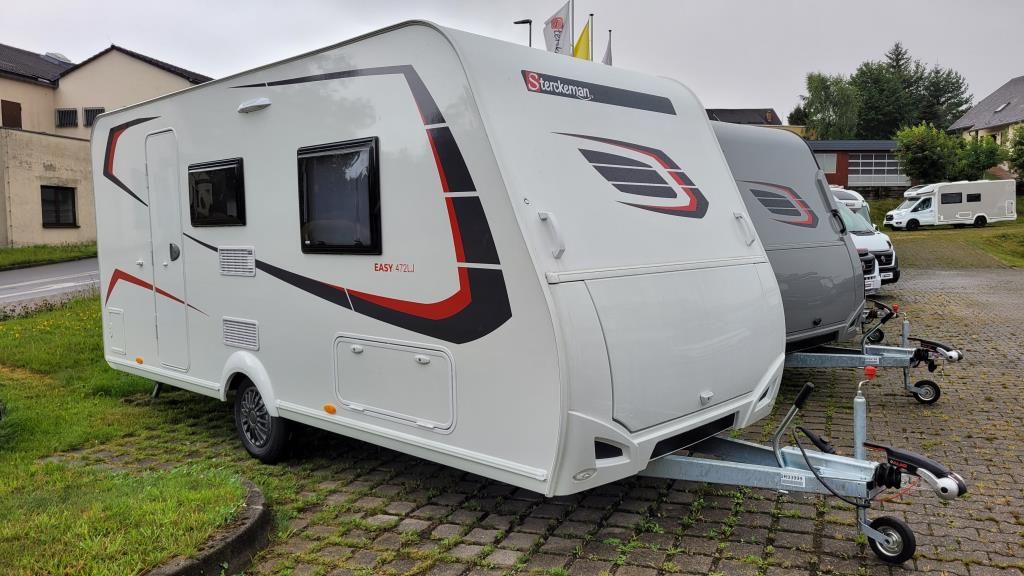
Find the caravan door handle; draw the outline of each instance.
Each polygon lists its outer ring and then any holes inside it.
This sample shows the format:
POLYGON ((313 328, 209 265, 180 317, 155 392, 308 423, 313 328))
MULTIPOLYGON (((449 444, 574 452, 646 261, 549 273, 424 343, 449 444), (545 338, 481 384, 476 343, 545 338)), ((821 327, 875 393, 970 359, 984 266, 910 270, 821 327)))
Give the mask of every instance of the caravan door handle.
POLYGON ((560 259, 565 251, 565 242, 556 218, 554 214, 546 211, 542 211, 537 214, 541 221, 547 223, 551 229, 552 234, 554 238, 555 247, 552 251, 552 256, 556 259, 560 259))
POLYGON ((744 231, 746 238, 745 242, 748 247, 756 241, 756 236, 753 232, 744 214, 738 212, 734 212, 734 217, 738 220, 744 231))

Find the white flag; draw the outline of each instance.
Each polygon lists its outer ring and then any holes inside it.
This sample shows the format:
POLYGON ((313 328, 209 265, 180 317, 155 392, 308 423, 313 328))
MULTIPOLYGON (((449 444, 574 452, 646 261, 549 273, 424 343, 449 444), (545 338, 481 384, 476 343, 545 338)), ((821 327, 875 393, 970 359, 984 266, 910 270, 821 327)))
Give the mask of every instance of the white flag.
POLYGON ((553 15, 545 22, 544 35, 547 50, 559 54, 572 55, 571 40, 567 27, 570 19, 570 5, 567 1, 566 4, 553 15))
POLYGON ((611 32, 609 29, 609 36, 607 45, 606 50, 602 59, 602 63, 606 65, 612 65, 612 53, 611 36, 611 32))

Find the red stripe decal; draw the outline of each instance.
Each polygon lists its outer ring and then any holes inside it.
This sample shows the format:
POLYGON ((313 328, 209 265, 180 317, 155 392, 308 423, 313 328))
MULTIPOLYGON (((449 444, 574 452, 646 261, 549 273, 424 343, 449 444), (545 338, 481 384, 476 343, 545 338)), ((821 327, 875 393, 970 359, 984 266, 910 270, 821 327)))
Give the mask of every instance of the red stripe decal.
POLYGON ((106 153, 106 159, 105 172, 108 174, 113 174, 113 167, 116 148, 118 140, 125 130, 127 128, 122 128, 112 133, 108 141, 108 145, 106 153))
MULTIPOLYGON (((158 294, 181 304, 186 304, 183 300, 158 287, 155 287, 151 284, 137 277, 131 275, 119 269, 115 269, 111 277, 106 294, 105 300, 105 304, 108 302, 115 287, 119 281, 122 281, 139 286, 148 290, 153 290, 158 294)), ((197 308, 188 306, 204 314, 206 314, 197 308)))
POLYGON ((440 320, 453 316, 470 304, 472 298, 467 269, 459 267, 458 271, 460 288, 456 293, 442 301, 431 303, 419 303, 385 297, 349 289, 348 292, 351 298, 358 299, 400 312, 431 320, 440 320))

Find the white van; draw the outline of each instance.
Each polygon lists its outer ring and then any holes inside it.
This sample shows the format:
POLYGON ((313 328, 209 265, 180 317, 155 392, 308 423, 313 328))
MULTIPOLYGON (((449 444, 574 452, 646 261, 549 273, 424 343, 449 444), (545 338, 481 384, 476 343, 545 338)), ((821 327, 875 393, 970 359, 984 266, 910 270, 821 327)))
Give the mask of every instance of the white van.
POLYGON ((743 428, 770 414, 784 363, 785 325, 779 287, 700 101, 680 83, 418 22, 408 22, 330 47, 102 115, 94 125, 92 142, 106 359, 113 368, 225 400, 232 396, 240 439, 251 454, 267 462, 282 457, 290 420, 361 439, 548 495, 573 493, 638 473, 654 459, 731 428, 743 428))
POLYGON ((855 191, 832 186, 831 191, 837 202, 842 204, 869 225, 866 230, 858 223, 854 223, 854 228, 861 231, 853 233, 854 242, 860 251, 867 250, 876 258, 880 283, 882 285, 894 283, 900 279, 899 263, 895 249, 889 236, 879 231, 877 226, 871 223, 870 207, 862 195, 855 191))
POLYGON ((885 225, 894 229, 916 230, 919 226, 952 225, 959 228, 968 225, 982 227, 991 222, 1016 220, 1016 183, 1012 180, 987 181, 979 180, 932 184, 911 188, 904 193, 905 201, 896 208, 886 214, 885 225))

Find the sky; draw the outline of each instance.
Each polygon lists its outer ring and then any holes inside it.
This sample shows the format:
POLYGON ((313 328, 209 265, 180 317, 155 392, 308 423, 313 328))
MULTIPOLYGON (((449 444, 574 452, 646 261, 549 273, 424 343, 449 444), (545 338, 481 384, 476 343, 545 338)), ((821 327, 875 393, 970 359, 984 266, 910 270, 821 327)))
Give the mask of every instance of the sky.
MULTIPOLYGON (((1024 53, 1024 0, 577 0, 575 4, 577 34, 589 13, 595 13, 595 60, 604 53, 609 28, 613 30, 614 65, 681 80, 695 92, 707 108, 772 107, 784 118, 800 100, 807 72, 851 74, 862 61, 879 59, 898 40, 923 62, 954 68, 966 77, 976 102, 1024 71, 1020 55, 1024 53)), ((3 0, 3 21, 21 25, 3 27, 0 42, 36 52, 60 52, 76 63, 113 44, 210 76, 221 77, 310 51, 404 20, 421 19, 512 42, 527 43, 527 27, 511 24, 516 19, 533 18, 533 46, 543 47, 542 22, 562 6, 563 0, 168 0, 3 0)))

